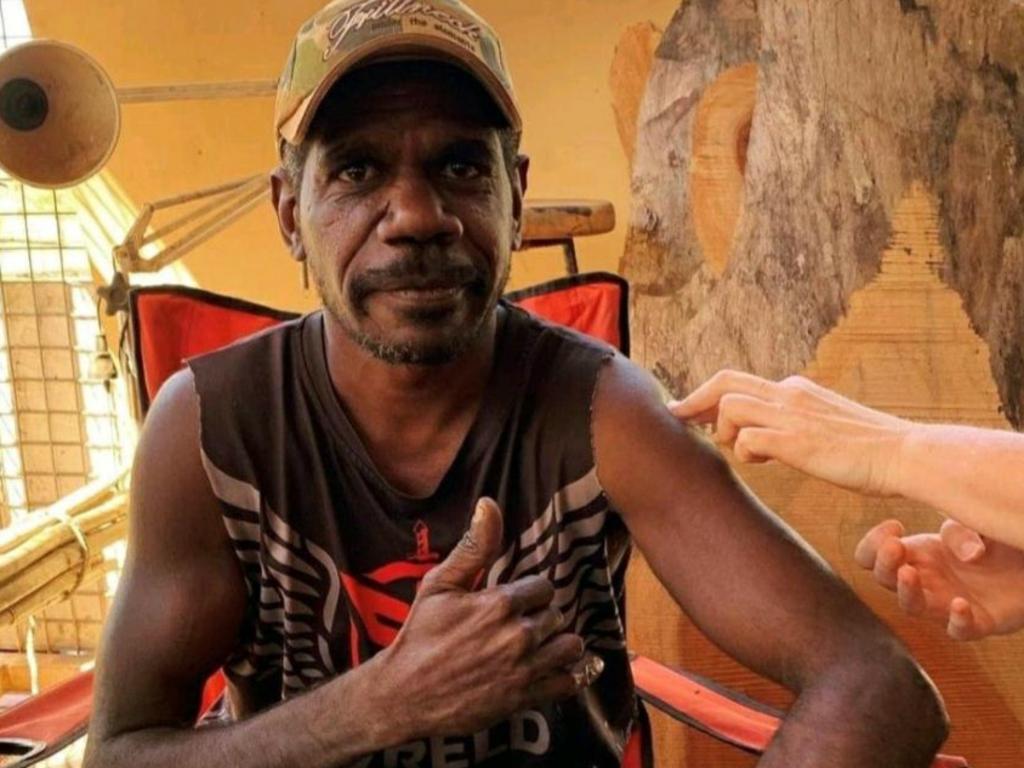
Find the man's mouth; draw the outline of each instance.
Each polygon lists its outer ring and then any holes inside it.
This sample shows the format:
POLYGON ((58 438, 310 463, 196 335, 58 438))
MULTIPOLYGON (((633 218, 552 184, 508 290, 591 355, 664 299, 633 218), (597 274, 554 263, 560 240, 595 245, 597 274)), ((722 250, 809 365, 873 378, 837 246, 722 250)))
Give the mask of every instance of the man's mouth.
POLYGON ((367 301, 380 301, 404 315, 426 313, 430 315, 447 314, 466 301, 476 302, 485 296, 488 290, 486 276, 480 271, 467 264, 452 264, 442 265, 428 271, 418 271, 412 268, 415 264, 403 266, 397 265, 368 272, 354 276, 351 288, 353 306, 365 308, 367 301))
POLYGON ((380 292, 384 296, 403 304, 441 307, 452 304, 461 298, 468 286, 464 284, 452 285, 397 286, 380 292))
POLYGON ((454 298, 466 287, 463 285, 455 286, 415 287, 394 289, 388 292, 403 298, 430 300, 431 299, 437 299, 454 298))

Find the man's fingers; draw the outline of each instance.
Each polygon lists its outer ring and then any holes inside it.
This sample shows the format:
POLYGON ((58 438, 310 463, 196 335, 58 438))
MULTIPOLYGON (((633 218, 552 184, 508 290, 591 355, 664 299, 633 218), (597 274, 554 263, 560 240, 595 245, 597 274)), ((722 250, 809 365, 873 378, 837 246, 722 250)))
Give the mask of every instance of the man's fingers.
POLYGON ((903 524, 897 520, 887 520, 871 529, 861 540, 858 544, 854 554, 855 560, 861 567, 870 570, 874 570, 879 548, 888 539, 903 537, 905 531, 903 524))
POLYGON ((508 600, 509 608, 513 614, 528 614, 548 608, 554 597, 555 591, 550 581, 543 576, 533 575, 494 588, 505 594, 508 600))
POLYGON ((523 618, 525 623, 531 635, 534 648, 539 648, 550 638, 561 630, 565 620, 564 614, 556 608, 550 607, 523 618))
POLYGON ((600 676, 604 669, 604 661, 597 654, 587 653, 569 669, 560 668, 548 675, 543 675, 529 687, 526 697, 526 706, 534 706, 571 697, 593 684, 600 676))
POLYGON ((951 519, 947 519, 940 528, 940 537, 943 544, 960 561, 966 563, 974 562, 983 557, 986 551, 986 546, 982 537, 975 531, 951 519))
POLYGON ((897 589, 897 574, 900 568, 906 563, 906 550, 901 540, 897 538, 889 538, 882 543, 878 550, 873 571, 875 580, 881 585, 893 590, 897 589))
POLYGON ((447 558, 424 577, 420 590, 420 595, 454 589, 472 590, 479 574, 491 566, 500 553, 503 523, 501 511, 493 500, 484 497, 478 503, 469 529, 447 558))
POLYGON ((563 633, 554 636, 547 642, 540 646, 533 656, 531 664, 536 677, 543 677, 562 669, 567 669, 579 663, 584 658, 584 641, 579 635, 563 633))
POLYGON ((926 614, 927 600, 923 589, 919 572, 914 566, 905 564, 897 570, 897 592, 898 602, 903 611, 912 616, 920 616, 926 614))
POLYGON ((581 689, 572 673, 565 671, 560 671, 538 680, 531 684, 523 697, 520 709, 533 709, 549 703, 562 701, 574 697, 581 689))
POLYGON ((716 411, 723 396, 730 394, 741 394, 766 399, 776 392, 779 385, 751 374, 736 371, 724 370, 716 374, 681 401, 669 403, 669 410, 679 419, 692 420, 716 411))

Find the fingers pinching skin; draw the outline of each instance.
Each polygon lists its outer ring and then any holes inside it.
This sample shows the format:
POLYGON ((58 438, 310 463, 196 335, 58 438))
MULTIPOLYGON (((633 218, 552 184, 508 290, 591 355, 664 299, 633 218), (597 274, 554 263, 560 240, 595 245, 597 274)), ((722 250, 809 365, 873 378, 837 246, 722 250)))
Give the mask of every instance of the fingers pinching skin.
POLYGON ((775 383, 751 374, 724 369, 716 374, 682 400, 668 403, 669 410, 678 418, 697 423, 713 423, 717 418, 717 412, 722 398, 729 394, 741 394, 765 400, 771 400, 779 385, 775 383))
POLYGON ((947 519, 940 528, 940 537, 943 544, 957 559, 964 563, 976 562, 983 557, 986 551, 986 546, 983 538, 975 531, 952 519, 947 519))
POLYGON ((711 423, 717 416, 718 402, 722 394, 715 385, 715 379, 712 378, 700 386, 683 399, 669 402, 666 406, 677 418, 698 423, 711 423))
POLYGON ((672 401, 667 404, 667 408, 676 418, 694 425, 714 424, 717 419, 718 413, 717 403, 713 406, 705 410, 698 410, 693 406, 689 405, 685 399, 684 401, 672 401))
POLYGON ((781 411, 777 405, 754 397, 738 394, 726 394, 720 403, 716 428, 716 440, 719 444, 732 446, 742 428, 754 427, 783 428, 781 411))
POLYGON ((872 528, 861 540, 858 544, 854 555, 856 563, 865 569, 872 571, 875 567, 878 551, 882 544, 889 539, 902 537, 906 531, 903 525, 899 520, 887 520, 872 528))
POLYGON ((777 447, 782 447, 786 438, 785 434, 777 430, 754 427, 748 427, 740 430, 733 446, 734 455, 741 463, 764 463, 776 458, 777 447))

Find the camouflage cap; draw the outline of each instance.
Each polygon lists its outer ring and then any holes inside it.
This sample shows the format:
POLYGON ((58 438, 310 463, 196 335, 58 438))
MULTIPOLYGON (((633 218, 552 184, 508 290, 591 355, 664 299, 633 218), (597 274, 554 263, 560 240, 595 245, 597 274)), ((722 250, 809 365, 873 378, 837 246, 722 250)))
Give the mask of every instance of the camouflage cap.
POLYGON ((278 87, 275 120, 279 149, 287 142, 296 146, 302 142, 317 110, 331 87, 346 73, 369 60, 396 58, 427 58, 444 60, 459 66, 474 76, 493 98, 514 129, 521 129, 522 122, 497 35, 485 21, 459 0, 334 0, 303 25, 299 31, 278 87))

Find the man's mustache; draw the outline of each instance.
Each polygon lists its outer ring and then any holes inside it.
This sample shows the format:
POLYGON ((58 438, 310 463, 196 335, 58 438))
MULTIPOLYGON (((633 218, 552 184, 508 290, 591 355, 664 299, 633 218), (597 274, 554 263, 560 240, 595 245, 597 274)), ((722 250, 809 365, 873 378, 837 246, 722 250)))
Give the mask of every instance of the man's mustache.
POLYGON ((372 293, 386 291, 440 289, 466 287, 474 291, 485 290, 489 274, 473 263, 444 256, 424 258, 421 254, 402 258, 385 266, 368 269, 350 278, 350 294, 354 303, 358 306, 372 293))

